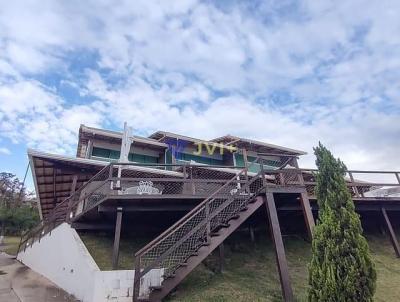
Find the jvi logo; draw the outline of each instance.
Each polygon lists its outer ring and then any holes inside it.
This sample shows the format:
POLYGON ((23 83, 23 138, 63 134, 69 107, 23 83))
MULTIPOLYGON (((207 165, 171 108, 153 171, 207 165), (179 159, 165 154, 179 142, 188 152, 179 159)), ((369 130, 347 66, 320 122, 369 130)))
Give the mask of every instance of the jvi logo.
MULTIPOLYGON (((191 153, 194 155, 199 156, 204 155, 204 151, 210 155, 212 155, 217 152, 222 155, 226 152, 234 153, 238 149, 233 146, 227 146, 220 143, 210 142, 195 142, 194 144, 197 150, 191 153)), ((187 141, 171 139, 165 141, 168 145, 168 149, 174 154, 175 158, 180 158, 180 156, 188 145, 189 144, 187 141)))
POLYGON ((203 152, 203 147, 204 145, 206 151, 209 155, 213 155, 217 149, 222 156, 226 150, 227 151, 231 153, 236 152, 237 148, 233 146, 226 146, 220 143, 208 142, 196 142, 195 144, 197 147, 197 151, 193 152, 194 155, 201 155, 203 152))

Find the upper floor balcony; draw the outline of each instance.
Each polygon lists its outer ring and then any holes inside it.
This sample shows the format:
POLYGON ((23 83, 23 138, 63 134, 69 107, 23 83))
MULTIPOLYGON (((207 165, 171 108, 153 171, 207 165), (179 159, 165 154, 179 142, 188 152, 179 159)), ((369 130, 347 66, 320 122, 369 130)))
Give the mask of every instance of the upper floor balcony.
MULTIPOLYGON (((316 170, 290 167, 275 169, 271 169, 259 158, 246 167, 212 166, 193 164, 160 165, 156 164, 150 165, 126 163, 112 163, 106 166, 73 194, 57 207, 59 212, 68 213, 68 219, 77 220, 88 212, 94 210, 99 206, 120 206, 135 203, 159 204, 173 200, 183 202, 187 201, 195 203, 204 199, 217 192, 214 198, 226 198, 236 193, 242 186, 249 185, 246 194, 258 193, 267 191, 279 193, 307 193, 310 199, 315 199, 314 192, 316 184, 315 177, 316 170), (228 182, 229 186, 223 186, 228 182)), ((354 200, 368 200, 372 201, 387 200, 400 200, 400 172, 392 171, 347 171, 344 176, 349 190, 354 200)))

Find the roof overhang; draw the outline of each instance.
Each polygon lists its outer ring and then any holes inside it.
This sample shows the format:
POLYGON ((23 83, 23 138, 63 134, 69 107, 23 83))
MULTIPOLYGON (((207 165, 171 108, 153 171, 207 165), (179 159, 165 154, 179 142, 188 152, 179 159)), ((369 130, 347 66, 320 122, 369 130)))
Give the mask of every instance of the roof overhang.
POLYGON ((223 143, 227 145, 233 145, 239 148, 245 148, 250 150, 253 149, 258 152, 263 153, 270 153, 283 154, 300 156, 308 153, 303 151, 285 147, 260 141, 244 138, 242 138, 230 135, 226 135, 221 137, 210 140, 214 142, 219 142, 223 143))
MULTIPOLYGON (((121 145, 122 137, 123 133, 115 131, 108 130, 85 126, 86 125, 81 125, 79 131, 79 135, 77 152, 77 156, 81 155, 81 150, 83 143, 91 138, 98 138, 103 140, 107 140, 121 145)), ((134 135, 129 137, 132 139, 134 145, 142 146, 146 146, 151 148, 160 149, 164 149, 168 147, 168 145, 164 143, 158 141, 154 139, 134 135)))
MULTIPOLYGON (((183 141, 191 143, 195 145, 196 144, 206 144, 210 145, 218 143, 217 142, 213 141, 195 138, 178 134, 164 131, 157 131, 148 137, 152 139, 161 142, 167 141, 172 139, 173 143, 176 139, 176 141, 183 141)), ((222 142, 220 145, 218 141, 219 147, 228 151, 232 152, 232 146, 226 145, 222 142)))
MULTIPOLYGON (((56 205, 64 200, 71 195, 73 181, 75 177, 77 181, 76 189, 81 186, 104 167, 109 164, 108 162, 90 159, 72 157, 54 154, 28 149, 28 155, 32 172, 33 180, 38 200, 39 215, 41 219, 45 219, 46 217, 56 205)), ((174 177, 183 177, 182 172, 171 171, 133 165, 128 165, 127 169, 144 172, 156 175, 162 175, 174 177)))

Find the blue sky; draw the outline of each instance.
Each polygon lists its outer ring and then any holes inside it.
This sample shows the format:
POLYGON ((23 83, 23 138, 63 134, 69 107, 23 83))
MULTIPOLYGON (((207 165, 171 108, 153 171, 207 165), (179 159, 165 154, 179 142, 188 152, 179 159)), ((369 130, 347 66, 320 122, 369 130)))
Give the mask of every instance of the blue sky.
MULTIPOLYGON (((228 133, 304 150, 310 153, 320 139, 353 169, 400 169, 399 151, 400 143, 400 2, 387 0, 375 1, 195 1, 37 1, 3 2, 0 11, 0 170, 10 171, 22 178, 27 164, 26 149, 31 148, 51 152, 75 155, 78 125, 82 124, 118 130, 122 128, 123 121, 128 121, 136 134, 146 135, 160 129, 208 139, 228 133)), ((301 161, 302 166, 312 166, 314 160, 311 153, 301 161)))

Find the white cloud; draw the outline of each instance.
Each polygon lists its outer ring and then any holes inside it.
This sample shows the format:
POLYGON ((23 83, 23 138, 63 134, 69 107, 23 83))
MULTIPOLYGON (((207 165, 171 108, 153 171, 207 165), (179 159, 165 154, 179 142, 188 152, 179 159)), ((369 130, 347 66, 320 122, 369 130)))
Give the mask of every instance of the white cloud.
POLYGON ((52 91, 47 89, 39 83, 35 81, 21 81, 13 83, 0 83, 0 131, 2 135, 11 139, 16 143, 24 143, 30 147, 38 148, 44 150, 63 153, 72 153, 76 142, 77 132, 81 123, 85 123, 89 125, 100 125, 102 119, 99 106, 95 104, 83 105, 66 105, 63 100, 52 91))
MULTIPOLYGON (((400 129, 398 121, 400 116, 400 21, 398 0, 370 1, 367 6, 362 0, 338 1, 266 2, 250 6, 246 2, 215 6, 210 2, 192 1, 172 3, 157 1, 120 1, 117 6, 113 1, 65 2, 41 1, 12 1, 0 9, 0 135, 42 149, 72 154, 79 123, 102 126, 108 124, 121 125, 125 119, 141 134, 161 129, 207 138, 228 133, 250 137, 309 151, 321 140, 353 168, 400 168, 397 156, 400 145, 400 129), (67 95, 49 80, 54 74, 64 82, 78 89, 78 97, 67 95), (76 56, 90 56, 89 63, 76 56)), ((313 159, 311 154, 304 159, 304 165, 312 165, 313 159)))
POLYGON ((0 147, 0 154, 9 155, 11 154, 11 152, 8 148, 4 147, 0 147))

